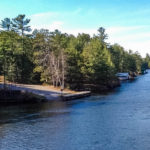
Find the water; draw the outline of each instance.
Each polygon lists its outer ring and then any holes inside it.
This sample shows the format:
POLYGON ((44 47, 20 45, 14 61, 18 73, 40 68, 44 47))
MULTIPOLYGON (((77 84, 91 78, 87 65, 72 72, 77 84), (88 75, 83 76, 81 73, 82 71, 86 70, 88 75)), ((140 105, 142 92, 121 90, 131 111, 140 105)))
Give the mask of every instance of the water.
POLYGON ((72 102, 55 102, 48 104, 40 104, 32 105, 0 107, 0 150, 150 150, 150 73, 143 76, 139 77, 133 82, 126 82, 122 84, 122 86, 118 88, 113 92, 106 95, 98 95, 72 102))

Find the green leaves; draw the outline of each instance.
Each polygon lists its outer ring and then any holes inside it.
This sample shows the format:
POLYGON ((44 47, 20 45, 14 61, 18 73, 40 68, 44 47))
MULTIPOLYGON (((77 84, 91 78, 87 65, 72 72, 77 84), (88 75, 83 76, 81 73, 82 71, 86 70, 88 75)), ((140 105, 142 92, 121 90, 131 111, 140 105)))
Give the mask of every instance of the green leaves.
POLYGON ((8 31, 10 31, 12 26, 12 23, 10 18, 3 18, 5 19, 1 21, 0 27, 5 30, 8 31))
POLYGON ((26 16, 22 14, 13 19, 6 18, 1 21, 1 26, 4 31, 0 31, 0 73, 4 73, 8 80, 12 81, 29 83, 33 82, 35 83, 40 81, 44 83, 52 84, 55 86, 60 86, 64 87, 64 83, 68 87, 74 89, 80 89, 84 88, 84 84, 101 85, 107 86, 111 83, 116 79, 115 74, 118 72, 140 72, 150 66, 150 56, 147 54, 146 58, 143 60, 141 56, 137 53, 133 53, 131 50, 129 51, 124 50, 124 48, 117 44, 109 45, 105 42, 108 37, 103 27, 98 28, 98 34, 92 37, 88 34, 80 34, 76 37, 65 33, 61 33, 58 29, 51 33, 48 29, 34 30, 30 36, 25 33, 32 31, 29 25, 31 19, 27 19, 26 16))
POLYGON ((23 14, 24 15, 21 14, 16 17, 17 18, 12 19, 12 24, 13 30, 19 33, 23 36, 24 34, 24 32, 30 32, 31 30, 30 26, 28 24, 30 23, 30 19, 25 19, 25 15, 23 14))
POLYGON ((124 50, 124 48, 117 44, 113 44, 115 45, 112 45, 109 49, 113 63, 114 63, 116 72, 131 72, 129 71, 135 72, 139 72, 140 74, 141 70, 142 64, 144 60, 142 58, 137 52, 133 53, 131 50, 127 51, 124 50))
POLYGON ((112 62, 110 58, 110 54, 106 46, 103 42, 100 41, 98 37, 94 37, 84 48, 82 55, 83 56, 84 64, 82 67, 82 71, 84 75, 85 76, 87 77, 89 81, 87 82, 92 83, 97 83, 101 84, 106 81, 111 79, 106 75, 109 74, 113 68, 112 62))

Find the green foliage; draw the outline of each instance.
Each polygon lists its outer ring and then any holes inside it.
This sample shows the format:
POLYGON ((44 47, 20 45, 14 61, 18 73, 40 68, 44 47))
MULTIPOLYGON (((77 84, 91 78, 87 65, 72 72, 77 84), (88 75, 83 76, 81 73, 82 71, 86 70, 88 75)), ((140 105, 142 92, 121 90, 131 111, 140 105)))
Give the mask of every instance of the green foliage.
POLYGON ((105 32, 105 29, 102 27, 101 26, 98 30, 98 36, 96 37, 98 37, 100 41, 104 43, 107 38, 108 40, 108 36, 105 32))
POLYGON ((116 72, 136 72, 141 73, 142 64, 144 60, 142 58, 138 52, 133 53, 130 49, 129 52, 124 50, 124 48, 117 44, 115 44, 113 45, 109 48, 109 52, 110 50, 112 60, 115 67, 116 72))
POLYGON ((97 38, 93 38, 90 43, 89 43, 84 47, 83 54, 84 66, 83 64, 82 71, 83 73, 87 83, 101 84, 105 84, 111 79, 109 78, 115 75, 113 74, 111 74, 113 69, 113 64, 111 60, 111 56, 106 46, 97 38))
POLYGON ((21 33, 21 35, 24 35, 24 32, 30 32, 31 30, 30 26, 27 25, 30 23, 30 19, 25 19, 25 15, 21 15, 23 14, 19 15, 15 18, 11 20, 13 21, 12 22, 13 30, 19 33, 21 33))
POLYGON ((150 55, 148 54, 146 54, 145 63, 146 63, 146 67, 149 68, 150 68, 150 55))
POLYGON ((83 81, 83 75, 81 71, 81 68, 83 64, 82 64, 83 62, 81 54, 82 54, 83 49, 85 45, 88 41, 89 39, 89 35, 82 34, 84 35, 79 34, 77 38, 73 37, 70 37, 70 39, 68 43, 68 48, 67 46, 65 53, 66 51, 67 59, 67 68, 66 81, 68 85, 71 89, 78 89, 82 87, 83 81), (86 36, 86 38, 83 37, 86 36))
POLYGON ((10 31, 12 26, 12 23, 10 18, 4 18, 4 20, 2 20, 0 25, 1 27, 2 28, 7 31, 10 31))
POLYGON ((12 22, 9 18, 5 18, 2 22, 1 25, 3 29, 4 30, 0 32, 0 46, 1 60, 3 63, 3 73, 9 80, 17 82, 28 82, 31 80, 31 76, 33 68, 33 60, 32 43, 32 39, 31 39, 24 34, 25 31, 29 31, 30 27, 26 25, 29 23, 29 19, 25 19, 25 15, 17 15, 19 16, 14 19, 12 19, 12 22), (19 32, 20 30, 20 34, 19 32))
POLYGON ((64 87, 64 85, 72 89, 79 89, 83 88, 85 84, 102 85, 108 85, 116 79, 115 73, 120 72, 136 72, 140 73, 144 71, 148 68, 150 68, 150 56, 147 54, 145 59, 142 58, 138 52, 133 53, 131 50, 127 51, 122 47, 118 44, 110 45, 106 43, 107 35, 104 28, 100 27, 98 30, 98 34, 92 37, 88 34, 80 34, 76 37, 72 35, 64 34, 57 30, 51 32, 45 29, 38 30, 34 30, 31 35, 27 35, 27 32, 31 31, 29 24, 31 19, 26 19, 26 15, 19 15, 13 19, 6 18, 2 21, 0 25, 3 30, 0 33, 0 74, 2 74, 9 80, 14 82, 33 83, 46 83, 64 87))

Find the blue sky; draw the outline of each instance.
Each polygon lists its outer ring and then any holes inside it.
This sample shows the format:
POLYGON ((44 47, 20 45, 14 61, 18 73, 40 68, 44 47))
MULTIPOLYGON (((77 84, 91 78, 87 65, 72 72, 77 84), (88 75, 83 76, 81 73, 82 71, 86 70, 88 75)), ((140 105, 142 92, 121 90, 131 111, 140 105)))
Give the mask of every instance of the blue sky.
POLYGON ((143 56, 148 52, 150 53, 150 1, 148 0, 27 0, 23 1, 19 0, 6 0, 4 1, 0 1, 0 20, 6 17, 12 18, 20 14, 26 14, 26 16, 32 20, 30 24, 34 30, 34 28, 47 28, 51 30, 59 29, 63 32, 65 32, 77 35, 78 32, 83 32, 91 34, 91 35, 97 32, 98 27, 102 26, 106 28, 107 33, 109 34, 109 38, 108 42, 112 43, 119 43, 127 49, 131 49, 135 51, 139 51, 143 56))

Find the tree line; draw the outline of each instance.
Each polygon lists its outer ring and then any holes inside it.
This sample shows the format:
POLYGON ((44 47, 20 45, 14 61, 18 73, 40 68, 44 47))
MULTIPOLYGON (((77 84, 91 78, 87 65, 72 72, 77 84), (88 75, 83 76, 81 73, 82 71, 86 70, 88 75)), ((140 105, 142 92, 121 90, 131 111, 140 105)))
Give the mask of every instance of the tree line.
POLYGON ((73 89, 82 89, 86 85, 97 85, 108 86, 117 80, 116 73, 120 72, 141 73, 146 69, 150 67, 150 55, 147 53, 146 58, 142 58, 140 54, 131 50, 127 51, 121 46, 117 44, 112 45, 106 42, 108 36, 105 31, 104 27, 100 27, 97 34, 92 36, 84 33, 80 34, 79 32, 78 36, 70 35, 66 33, 61 33, 58 29, 52 32, 46 29, 36 30, 32 31, 29 25, 31 19, 27 19, 25 15, 19 15, 12 19, 6 18, 1 21, 0 40, 0 74, 4 75, 4 79, 14 82, 21 83, 43 83, 50 84, 54 86, 61 86, 62 88, 67 87, 73 89))

